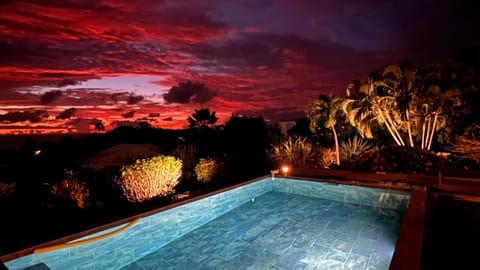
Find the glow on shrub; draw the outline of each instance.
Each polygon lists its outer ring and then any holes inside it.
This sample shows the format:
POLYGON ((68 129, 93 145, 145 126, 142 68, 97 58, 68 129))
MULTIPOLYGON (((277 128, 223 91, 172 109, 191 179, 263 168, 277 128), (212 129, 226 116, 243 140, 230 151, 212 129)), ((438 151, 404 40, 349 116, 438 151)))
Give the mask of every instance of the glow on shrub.
POLYGON ((139 159, 133 164, 127 165, 122 168, 120 172, 119 183, 126 198, 132 202, 141 202, 155 197, 171 195, 175 192, 174 188, 178 183, 182 173, 182 161, 172 156, 165 156, 161 155, 150 158, 139 159))
POLYGON ((85 208, 85 203, 89 196, 89 191, 87 187, 86 183, 82 182, 77 179, 72 171, 67 171, 67 177, 63 180, 52 185, 52 193, 53 195, 65 200, 70 200, 75 202, 78 208, 85 208))
POLYGON ((215 175, 216 175, 220 172, 221 168, 221 164, 218 160, 211 158, 201 158, 198 163, 195 167, 194 169, 197 176, 197 180, 201 181, 206 183, 211 181, 215 175))
POLYGON ((14 183, 10 183, 0 182, 0 201, 4 199, 6 199, 10 197, 14 194, 16 188, 16 184, 14 183))

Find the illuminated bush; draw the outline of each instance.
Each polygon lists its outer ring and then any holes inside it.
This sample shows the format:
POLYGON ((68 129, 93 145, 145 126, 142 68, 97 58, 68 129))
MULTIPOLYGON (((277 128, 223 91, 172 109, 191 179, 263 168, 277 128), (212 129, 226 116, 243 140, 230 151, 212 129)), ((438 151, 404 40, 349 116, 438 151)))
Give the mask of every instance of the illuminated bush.
POLYGON ((453 144, 453 146, 449 149, 453 152, 454 156, 461 158, 466 158, 470 159, 474 161, 478 164, 480 164, 480 140, 474 138, 470 138, 466 136, 461 136, 456 139, 456 140, 453 144))
POLYGON ((182 173, 182 161, 172 156, 165 156, 161 155, 150 158, 139 159, 133 164, 124 166, 120 172, 119 183, 123 191, 124 196, 131 202, 141 202, 155 197, 172 195, 175 191, 174 188, 178 183, 182 173))
POLYGON ((197 176, 197 180, 207 183, 212 181, 213 178, 217 175, 221 173, 222 167, 222 163, 216 159, 210 158, 201 158, 198 163, 195 167, 194 169, 197 176))
POLYGON ((329 168, 332 164, 336 163, 336 151, 330 148, 318 147, 316 149, 316 158, 318 166, 322 168, 329 168))
POLYGON ((314 157, 314 153, 312 144, 305 139, 299 138, 294 139, 290 136, 288 139, 272 148, 272 155, 275 160, 281 163, 291 164, 295 166, 306 167, 308 160, 314 157))
POLYGON ((67 177, 63 180, 52 185, 52 194, 60 199, 67 200, 75 202, 76 206, 79 208, 84 208, 85 204, 89 197, 89 191, 86 184, 76 179, 74 173, 70 171, 67 171, 67 177))
POLYGON ((347 162, 353 162, 355 158, 359 156, 368 152, 375 151, 377 151, 376 147, 373 144, 362 138, 357 136, 354 136, 353 140, 349 139, 340 143, 340 157, 342 161, 347 162))
POLYGON ((0 182, 0 201, 6 199, 10 197, 14 194, 16 186, 16 184, 14 183, 10 183, 0 182))

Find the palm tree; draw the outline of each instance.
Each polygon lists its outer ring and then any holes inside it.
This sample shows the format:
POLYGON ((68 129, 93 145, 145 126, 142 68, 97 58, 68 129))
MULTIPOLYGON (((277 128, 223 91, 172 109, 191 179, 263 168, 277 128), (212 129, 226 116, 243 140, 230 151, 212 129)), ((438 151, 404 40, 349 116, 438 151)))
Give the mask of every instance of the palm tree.
POLYGON ((215 114, 216 114, 216 112, 212 112, 207 108, 201 108, 203 109, 195 110, 195 112, 187 119, 189 122, 189 126, 190 128, 201 127, 211 127, 217 122, 218 118, 215 114))
POLYGON ((447 117, 443 112, 449 109, 447 105, 459 100, 461 93, 458 86, 452 87, 452 75, 444 76, 445 70, 433 65, 414 68, 405 63, 400 64, 387 66, 379 73, 369 77, 368 81, 363 84, 351 84, 346 93, 357 93, 356 97, 347 99, 343 102, 343 109, 349 121, 358 131, 362 137, 371 138, 371 124, 375 122, 386 127, 389 133, 398 145, 414 147, 415 143, 414 136, 421 142, 421 148, 430 150, 435 133, 440 127, 440 122, 444 123, 447 121, 439 121, 439 117, 443 118, 447 117), (408 137, 408 141, 401 138, 405 133, 408 137))
POLYGON ((340 154, 339 149, 338 138, 337 133, 335 127, 337 120, 337 118, 342 111, 342 98, 323 95, 320 95, 318 99, 313 100, 309 107, 307 111, 307 116, 310 120, 310 129, 312 133, 316 133, 318 129, 321 129, 322 127, 331 129, 333 133, 334 137, 336 156, 336 164, 340 166, 340 154))
POLYGON ((401 136, 400 131, 405 123, 401 118, 401 114, 397 107, 396 94, 391 90, 396 90, 384 81, 380 80, 378 75, 374 76, 370 75, 367 81, 367 85, 360 85, 359 88, 368 88, 368 91, 363 91, 363 95, 361 95, 355 99, 346 99, 342 104, 342 109, 351 125, 355 127, 359 133, 364 138, 374 138, 371 129, 373 123, 376 122, 381 125, 385 125, 389 133, 398 145, 404 146, 405 144, 401 136))

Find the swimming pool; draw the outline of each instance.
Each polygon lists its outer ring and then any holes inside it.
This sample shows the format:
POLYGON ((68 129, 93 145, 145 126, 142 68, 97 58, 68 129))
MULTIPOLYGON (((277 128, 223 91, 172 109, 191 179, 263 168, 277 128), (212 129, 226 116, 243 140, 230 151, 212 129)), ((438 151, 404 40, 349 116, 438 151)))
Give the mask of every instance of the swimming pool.
MULTIPOLYGON (((388 269, 403 215, 409 200, 409 192, 398 191, 293 179, 268 177, 251 181, 245 184, 210 195, 142 218, 139 223, 119 234, 106 239, 80 246, 44 253, 28 255, 5 263, 9 269, 22 269, 42 262, 51 269, 327 269, 388 269)), ((101 235, 115 228, 96 233, 101 235)))

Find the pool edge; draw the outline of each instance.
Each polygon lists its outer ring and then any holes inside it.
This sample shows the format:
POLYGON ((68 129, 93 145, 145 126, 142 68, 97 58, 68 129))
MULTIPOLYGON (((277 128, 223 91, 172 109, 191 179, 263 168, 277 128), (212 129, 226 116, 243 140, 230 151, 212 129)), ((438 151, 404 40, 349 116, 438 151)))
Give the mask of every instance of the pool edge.
POLYGON ((427 191, 426 187, 417 187, 411 192, 410 201, 406 210, 399 233, 398 234, 394 254, 393 254, 389 269, 392 270, 399 270, 403 269, 414 270, 421 268, 421 260, 423 240, 427 207, 427 191))

